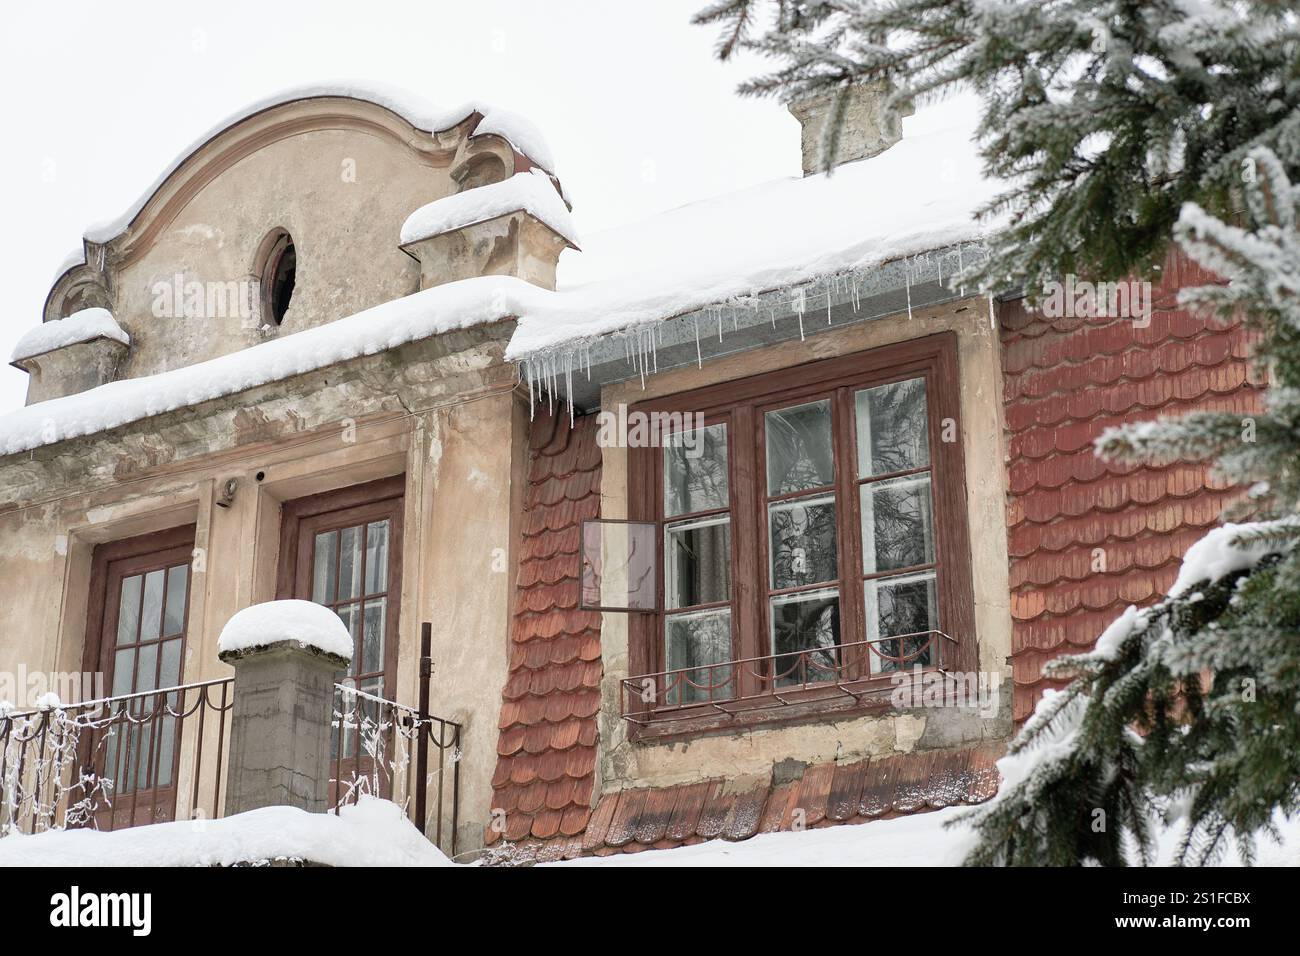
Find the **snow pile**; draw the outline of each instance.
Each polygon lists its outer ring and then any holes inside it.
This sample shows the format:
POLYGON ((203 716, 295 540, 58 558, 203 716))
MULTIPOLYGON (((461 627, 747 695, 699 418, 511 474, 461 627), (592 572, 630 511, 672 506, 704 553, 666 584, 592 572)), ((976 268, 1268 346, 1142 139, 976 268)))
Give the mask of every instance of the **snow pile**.
POLYGON ((380 305, 348 317, 194 365, 144 377, 113 382, 88 391, 42 402, 0 416, 0 455, 13 454, 72 438, 88 435, 318 369, 364 355, 369 355, 451 330, 499 320, 525 308, 525 302, 550 293, 514 277, 487 276, 446 284, 380 305))
POLYGON ((577 232, 565 203, 545 172, 535 170, 519 173, 502 182, 481 186, 431 202, 412 213, 403 224, 399 241, 403 245, 518 211, 528 212, 564 238, 574 246, 578 245, 577 232))
POLYGON ((342 807, 338 814, 312 813, 292 807, 267 807, 220 819, 169 822, 107 832, 84 829, 45 832, 37 835, 12 834, 0 840, 0 868, 24 866, 85 867, 119 866, 132 867, 225 866, 286 860, 301 860, 332 866, 447 866, 454 865, 407 820, 398 806, 388 801, 362 796, 358 804, 342 807))
POLYGON ((904 119, 904 139, 876 157, 840 166, 828 174, 784 179, 665 212, 645 221, 587 236, 581 252, 565 251, 560 260, 556 282, 564 310, 523 315, 506 357, 517 360, 722 302, 982 239, 996 223, 977 224, 974 213, 998 193, 999 185, 984 178, 972 138, 978 113, 966 98, 955 98, 904 119))
MULTIPOLYGON (((91 226, 83 236, 90 243, 107 243, 124 232, 156 192, 190 155, 223 131, 241 121, 271 108, 299 100, 323 97, 346 97, 373 103, 400 115, 420 131, 437 132, 452 128, 476 112, 483 117, 472 135, 497 135, 508 141, 513 148, 550 173, 555 173, 555 161, 547 142, 535 125, 517 114, 477 101, 470 101, 452 109, 439 107, 408 91, 372 82, 343 80, 294 87, 265 97, 228 116, 198 137, 183 149, 131 206, 117 217, 91 226)), ((84 262, 84 253, 78 253, 65 261, 63 272, 84 262)))
POLYGON ((292 640, 304 647, 310 647, 351 660, 353 655, 353 641, 347 627, 334 611, 321 605, 302 600, 278 600, 250 606, 233 615, 223 629, 218 640, 218 651, 223 654, 292 640))
POLYGON ((1282 521, 1250 522, 1241 524, 1227 523, 1213 529, 1189 548, 1183 559, 1177 579, 1168 593, 1171 598, 1181 597, 1195 584, 1206 581, 1213 583, 1232 573, 1251 568, 1264 556, 1279 551, 1277 543, 1267 537, 1251 536, 1274 529, 1284 523, 1295 523, 1287 518, 1282 521))
POLYGON ((45 322, 25 333, 14 348, 10 361, 16 362, 37 356, 70 345, 87 342, 100 338, 109 338, 129 347, 131 338, 120 327, 110 312, 103 308, 88 308, 73 313, 62 319, 45 322))
MULTIPOLYGON (((758 835, 742 842, 716 840, 681 848, 578 859, 542 865, 549 866, 643 867, 720 866, 959 866, 977 837, 968 826, 945 827, 965 809, 952 807, 941 810, 858 824, 758 835)), ((1258 866, 1300 866, 1300 820, 1279 816, 1275 819, 1284 837, 1280 845, 1261 833, 1256 839, 1258 866)), ((1156 866, 1172 866, 1180 834, 1176 827, 1158 828, 1156 866)), ((1234 846, 1225 853, 1221 866, 1241 866, 1234 846)))

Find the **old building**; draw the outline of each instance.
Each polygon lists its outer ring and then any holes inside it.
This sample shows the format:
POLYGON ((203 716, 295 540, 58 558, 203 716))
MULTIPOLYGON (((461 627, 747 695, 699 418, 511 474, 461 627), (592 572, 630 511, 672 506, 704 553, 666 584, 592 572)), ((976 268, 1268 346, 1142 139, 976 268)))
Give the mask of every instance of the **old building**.
MULTIPOLYGON (((431 624, 431 712, 459 723, 458 849, 507 844, 526 857, 607 853, 886 816, 986 798, 997 785, 993 762, 1039 693, 1046 659, 1089 644, 1124 604, 1149 602, 1172 581, 1179 556, 1230 496, 1197 467, 1115 468, 1091 456, 1091 440, 1109 424, 1199 407, 1254 408, 1243 333, 1178 311, 1173 293, 1196 276, 1175 257, 1163 282, 1104 314, 1029 313, 1014 292, 990 298, 950 280, 983 249, 973 212, 992 196, 960 121, 889 116, 880 90, 864 86, 848 116, 855 127, 832 175, 811 170, 826 103, 799 104, 806 175, 681 208, 599 236, 580 236, 544 139, 522 118, 481 105, 443 112, 403 95, 360 89, 301 89, 252 106, 188 150, 119 221, 93 228, 49 292, 42 323, 20 343, 13 362, 30 373, 29 406, 0 419, 0 669, 43 674, 101 673, 107 696, 227 679, 215 640, 236 610, 276 598, 304 598, 336 608, 357 641, 351 675, 364 692, 412 706, 418 693, 421 624, 431 624)), ((173 729, 134 788, 150 789, 151 820, 184 815, 199 784, 191 738, 173 729)))

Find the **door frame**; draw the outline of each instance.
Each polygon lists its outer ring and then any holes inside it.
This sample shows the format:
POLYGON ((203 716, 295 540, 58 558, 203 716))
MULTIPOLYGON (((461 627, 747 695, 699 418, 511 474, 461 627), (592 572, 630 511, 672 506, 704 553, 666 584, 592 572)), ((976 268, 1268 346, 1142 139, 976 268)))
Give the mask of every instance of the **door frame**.
MULTIPOLYGON (((83 644, 82 667, 84 671, 102 673, 107 694, 112 695, 113 678, 112 665, 116 648, 116 631, 120 600, 120 586, 114 595, 109 592, 109 584, 159 564, 165 567, 184 561, 188 568, 186 587, 186 616, 182 632, 180 684, 184 684, 185 649, 188 642, 193 581, 193 557, 197 526, 190 524, 97 545, 93 551, 85 638, 83 644)), ((141 805, 136 789, 132 791, 132 817, 127 826, 145 822, 158 822, 154 811, 157 806, 170 802, 167 819, 174 819, 181 751, 178 720, 177 742, 173 749, 172 784, 164 789, 154 785, 145 789, 151 796, 141 805), (142 809, 150 819, 135 820, 142 809)), ((79 758, 82 765, 94 767, 97 774, 104 770, 96 764, 102 758, 99 733, 92 733, 81 742, 79 758)), ((96 822, 102 822, 107 812, 109 829, 116 829, 120 808, 95 812, 96 822)), ((120 798, 115 790, 114 799, 120 798)))

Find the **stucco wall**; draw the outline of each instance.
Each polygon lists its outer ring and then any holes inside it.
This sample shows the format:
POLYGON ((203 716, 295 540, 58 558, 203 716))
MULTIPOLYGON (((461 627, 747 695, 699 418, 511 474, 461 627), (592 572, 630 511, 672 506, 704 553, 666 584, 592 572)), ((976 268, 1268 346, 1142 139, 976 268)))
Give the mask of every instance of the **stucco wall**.
POLYGON ((273 336, 323 324, 418 290, 419 264, 397 247, 401 223, 416 207, 453 191, 449 175, 424 165, 411 150, 362 131, 318 129, 272 143, 222 172, 192 199, 144 254, 117 274, 113 312, 134 343, 123 377, 146 375, 235 351, 273 336), (277 227, 289 231, 298 254, 295 287, 281 328, 264 332, 236 315, 155 316, 156 285, 173 286, 178 274, 187 282, 232 282, 255 279, 255 260, 262 241, 277 227))
MULTIPOLYGON (((973 587, 980 670, 1005 679, 1010 673, 1005 661, 1011 649, 1006 524, 1003 419, 997 336, 985 300, 973 298, 932 309, 883 318, 720 359, 699 368, 690 367, 648 377, 643 390, 639 380, 606 387, 601 398, 605 410, 665 395, 950 330, 957 333, 962 437, 967 489, 967 515, 972 553, 973 587)), ((774 762, 790 759, 809 763, 956 745, 1008 735, 1010 683, 1003 679, 997 713, 985 714, 963 708, 920 708, 904 713, 756 729, 671 742, 631 741, 620 713, 619 682, 628 675, 628 615, 606 612, 602 624, 602 652, 605 668, 602 690, 600 792, 626 787, 665 786, 694 780, 770 775, 774 762)), ((627 517, 627 454, 625 448, 603 448, 602 517, 627 517)))

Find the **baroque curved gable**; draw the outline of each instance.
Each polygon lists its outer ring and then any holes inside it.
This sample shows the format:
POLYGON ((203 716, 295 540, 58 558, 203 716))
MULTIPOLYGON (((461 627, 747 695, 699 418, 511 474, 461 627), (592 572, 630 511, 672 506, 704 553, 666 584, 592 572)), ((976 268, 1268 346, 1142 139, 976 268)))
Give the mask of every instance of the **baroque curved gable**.
POLYGON ((142 197, 117 219, 91 227, 84 236, 82 262, 72 260, 54 282, 43 310, 46 322, 88 306, 111 308, 131 334, 135 345, 123 373, 128 378, 178 367, 250 346, 281 330, 249 315, 210 314, 195 306, 205 289, 246 298, 241 285, 257 280, 255 261, 268 233, 280 229, 293 235, 299 257, 298 286, 285 317, 285 332, 321 324, 417 290, 419 267, 394 241, 407 214, 424 203, 538 167, 554 178, 547 145, 534 128, 516 115, 474 103, 446 111, 404 94, 340 84, 289 91, 252 105, 206 133, 169 165, 142 197))

